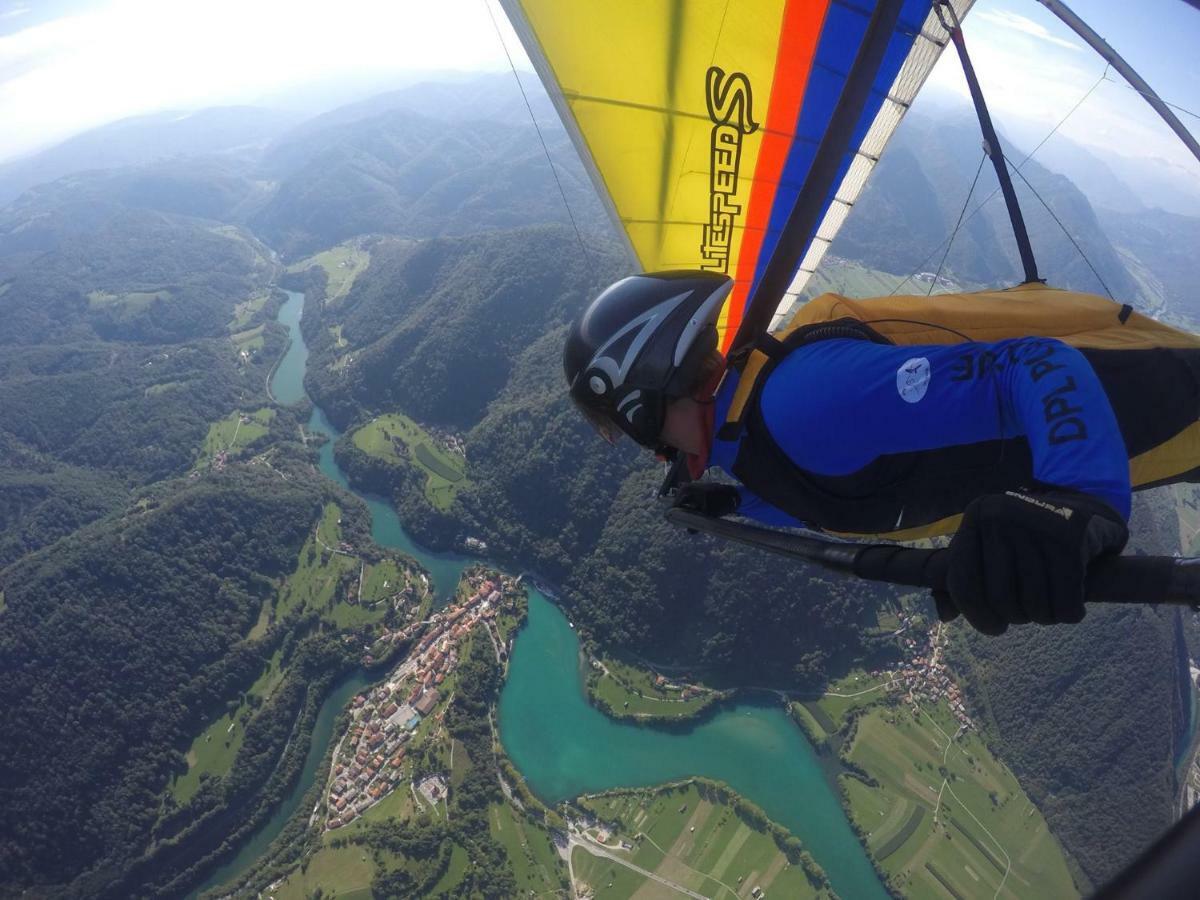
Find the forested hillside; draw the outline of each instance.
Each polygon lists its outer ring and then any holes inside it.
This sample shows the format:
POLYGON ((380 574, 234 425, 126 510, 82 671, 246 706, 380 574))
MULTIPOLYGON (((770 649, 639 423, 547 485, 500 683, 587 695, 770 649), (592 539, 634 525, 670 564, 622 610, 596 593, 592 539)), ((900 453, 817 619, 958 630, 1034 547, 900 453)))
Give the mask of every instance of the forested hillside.
MULTIPOLYGON (((384 233, 412 237, 470 233, 534 223, 568 220, 536 133, 526 121, 515 124, 499 119, 452 122, 427 118, 401 108, 345 125, 331 126, 332 134, 306 133, 295 139, 300 147, 278 146, 269 160, 287 159, 273 198, 248 221, 255 231, 287 256, 302 256, 361 233, 384 233)), ((560 178, 577 220, 593 228, 601 224, 599 203, 560 126, 549 129, 553 157, 560 162, 560 178)))
POLYGON ((298 485, 285 487, 265 472, 154 493, 116 519, 94 525, 0 572, 5 603, 0 638, 0 695, 9 725, 0 747, 0 803, 7 813, 0 827, 0 884, 68 880, 103 859, 110 867, 137 855, 159 811, 158 795, 179 757, 176 748, 256 662, 227 655, 254 621, 276 575, 288 567, 319 508, 318 493, 298 485))
MULTIPOLYGON (((344 431, 336 456, 357 484, 393 497, 405 527, 429 547, 459 548, 468 535, 486 541, 491 557, 551 580, 581 631, 605 653, 705 668, 718 681, 816 691, 852 660, 878 662, 892 650, 876 619, 890 592, 668 528, 654 499, 662 470, 641 451, 600 442, 564 397, 560 352, 568 324, 603 285, 630 271, 561 129, 546 132, 579 232, 575 232, 512 82, 492 78, 377 97, 286 130, 289 117, 200 116, 195 123, 137 122, 96 171, 78 171, 90 138, 0 177, 27 189, 0 215, 0 701, 10 714, 0 746, 0 893, 81 896, 179 895, 268 815, 299 768, 316 709, 333 679, 358 661, 369 616, 337 606, 351 576, 323 570, 344 538, 374 558, 364 511, 317 474, 307 408, 272 405, 265 384, 286 343, 275 318, 284 285, 304 290, 309 394, 344 431), (443 509, 431 504, 420 468, 400 451, 383 463, 354 444, 353 431, 385 413, 402 413, 465 450, 463 482, 443 509), (210 728, 237 711, 247 733, 186 797, 171 790, 210 728), (214 131, 184 159, 153 151, 205 123, 214 131), (242 445, 221 436, 223 423, 257 429, 242 445), (322 545, 317 520, 342 528, 322 545)), ((1169 821, 1181 710, 1171 618, 1121 609, 1096 613, 1074 630, 1018 629, 994 642, 960 631, 956 657, 997 754, 1012 765, 1087 877, 1098 884, 1169 821)), ((909 119, 833 250, 882 285, 913 270, 933 271, 979 161, 975 125, 909 119)), ((1191 316, 1195 261, 1186 248, 1197 221, 1152 210, 1098 215, 1071 181, 1032 162, 1023 170, 1080 243, 1112 293, 1181 319, 1191 316)), ((1020 275, 1001 204, 995 200, 959 231, 944 274, 965 285, 1014 283, 1020 275)), ((1059 286, 1104 290, 1059 227, 1028 197, 1024 204, 1044 275, 1059 286)), ((482 818, 456 805, 474 853, 495 853, 482 818)), ((486 673, 469 719, 447 723, 479 730, 494 675, 486 673)), ((1166 505, 1149 509, 1161 541, 1177 538, 1166 505)), ((995 186, 985 167, 972 207, 995 186)), ((496 786, 477 785, 479 796, 495 801, 496 786)))
MULTIPOLYGON (((963 284, 993 287, 1014 285, 1023 279, 1016 245, 991 163, 982 159, 978 126, 967 110, 935 120, 919 113, 910 114, 896 134, 846 224, 830 248, 831 253, 900 275, 936 271, 965 203, 967 213, 950 247, 943 274, 963 284), (980 174, 968 204, 967 197, 977 170, 980 174)), ((1021 167, 1021 172, 1070 233, 1069 237, 1019 176, 1013 178, 1041 275, 1054 286, 1105 294, 1140 304, 1148 301, 1120 258, 1087 199, 1064 174, 1049 171, 1034 158, 1021 167), (1087 262, 1072 243, 1072 237, 1087 256, 1087 262)), ((923 293, 927 285, 909 280, 900 292, 923 293)), ((1019 148, 1005 147, 1015 167, 1026 156, 1019 148)))

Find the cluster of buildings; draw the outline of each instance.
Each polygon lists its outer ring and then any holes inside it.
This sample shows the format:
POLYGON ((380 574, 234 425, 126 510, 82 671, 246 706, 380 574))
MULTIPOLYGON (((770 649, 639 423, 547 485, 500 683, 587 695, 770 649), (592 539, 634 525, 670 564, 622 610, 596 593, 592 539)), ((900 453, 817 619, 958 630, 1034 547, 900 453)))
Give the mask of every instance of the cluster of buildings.
POLYGON ((505 603, 519 588, 519 580, 480 572, 465 576, 471 593, 465 599, 433 615, 428 621, 413 623, 398 631, 386 633, 386 639, 394 643, 415 637, 423 627, 427 629, 404 660, 399 663, 384 682, 353 699, 351 726, 335 752, 328 798, 327 828, 335 829, 350 823, 397 787, 401 781, 401 771, 409 743, 422 719, 434 714, 442 697, 440 686, 458 665, 460 643, 476 625, 494 620, 505 603))
MULTIPOLYGON (((940 622, 931 627, 926 638, 907 637, 900 640, 907 659, 892 673, 893 687, 904 692, 904 699, 911 704, 922 702, 935 703, 944 699, 962 728, 974 727, 966 709, 960 687, 954 680, 946 663, 941 660, 947 639, 944 627, 940 622)), ((906 629, 912 622, 904 622, 906 629)))

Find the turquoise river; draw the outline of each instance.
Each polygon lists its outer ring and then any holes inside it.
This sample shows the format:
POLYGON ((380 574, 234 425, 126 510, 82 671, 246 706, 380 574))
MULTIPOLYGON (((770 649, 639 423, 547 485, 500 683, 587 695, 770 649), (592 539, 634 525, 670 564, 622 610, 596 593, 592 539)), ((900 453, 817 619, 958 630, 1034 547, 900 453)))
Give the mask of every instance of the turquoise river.
MULTIPOLYGON (((771 694, 761 702, 741 701, 684 732, 623 724, 606 717, 587 702, 582 678, 579 641, 561 611, 541 593, 531 589, 528 623, 516 639, 507 680, 499 702, 499 730, 504 749, 538 796, 550 802, 608 788, 648 786, 695 775, 724 781, 800 838, 828 875, 836 893, 845 898, 868 900, 887 897, 810 745, 771 694)), ((301 778, 270 821, 254 835, 241 852, 208 880, 207 888, 243 872, 276 836, 315 780, 317 767, 332 737, 332 722, 346 700, 366 682, 360 673, 341 683, 323 705, 301 778)), ((414 555, 430 572, 440 598, 452 592, 469 557, 431 553, 412 542, 387 500, 357 493, 370 507, 375 542, 414 555)), ((308 353, 299 329, 303 295, 290 291, 278 319, 290 330, 291 343, 269 382, 274 398, 285 405, 300 402, 305 396, 303 381, 308 353)), ((340 434, 316 407, 307 428, 328 438, 320 452, 320 471, 349 490, 348 482, 333 458, 333 443, 340 434)))

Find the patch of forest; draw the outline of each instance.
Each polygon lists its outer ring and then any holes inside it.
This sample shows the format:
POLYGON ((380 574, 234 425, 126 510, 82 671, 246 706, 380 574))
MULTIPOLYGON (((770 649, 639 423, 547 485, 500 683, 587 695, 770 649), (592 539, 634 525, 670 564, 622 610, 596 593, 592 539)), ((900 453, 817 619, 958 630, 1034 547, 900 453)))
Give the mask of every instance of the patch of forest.
POLYGON ((140 854, 160 814, 161 794, 172 772, 182 764, 181 751, 217 703, 256 676, 263 663, 256 655, 230 652, 253 625, 277 575, 289 569, 321 505, 319 492, 298 481, 284 482, 267 471, 240 471, 212 479, 164 486, 124 514, 84 528, 0 572, 5 601, 0 639, 0 697, 9 723, 0 750, 0 804, 7 812, 0 826, 0 883, 9 885, 67 881, 90 868, 100 869, 100 884, 140 854))
POLYGON ((964 673, 968 695, 993 751, 1011 767, 1094 888, 1105 883, 1155 840, 1172 823, 1176 786, 1172 762, 1183 725, 1178 697, 1180 681, 1176 656, 1172 651, 1176 611, 1123 606, 1093 606, 1080 624, 1050 628, 1016 627, 999 638, 989 638, 963 628, 951 658, 954 669, 964 673))

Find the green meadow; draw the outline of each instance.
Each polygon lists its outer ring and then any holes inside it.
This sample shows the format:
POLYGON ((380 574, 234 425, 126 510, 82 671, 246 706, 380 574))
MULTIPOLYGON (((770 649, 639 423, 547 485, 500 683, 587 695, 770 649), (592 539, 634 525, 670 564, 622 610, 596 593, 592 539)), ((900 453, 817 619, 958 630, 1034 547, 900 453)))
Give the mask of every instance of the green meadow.
POLYGON ((264 291, 255 294, 235 306, 233 317, 226 327, 231 332, 244 331, 247 327, 263 309, 270 297, 270 292, 264 291))
POLYGON ((371 882, 375 875, 376 868, 372 853, 364 847, 349 845, 344 847, 323 847, 311 856, 303 868, 294 870, 270 895, 277 900, 307 900, 315 896, 345 900, 368 900, 372 897, 371 882))
POLYGON ((653 674, 648 671, 611 658, 602 658, 603 670, 593 669, 588 678, 588 691, 592 696, 607 703, 616 715, 643 716, 657 716, 687 718, 704 709, 712 701, 712 695, 706 693, 682 701, 681 691, 662 688, 656 685, 653 674))
POLYGON ((437 446, 431 437, 415 422, 402 414, 394 413, 381 416, 353 433, 354 445, 367 454, 397 465, 413 463, 426 474, 425 497, 437 508, 443 510, 449 509, 458 491, 470 484, 465 474, 465 459, 437 446), (398 453, 397 440, 404 449, 398 453))
POLYGON ((313 255, 288 267, 289 272, 303 272, 315 265, 324 269, 328 278, 325 301, 326 308, 334 307, 347 295, 357 277, 368 267, 370 260, 370 251, 358 248, 354 242, 347 242, 313 255))
POLYGON ((556 891, 564 884, 561 860, 547 831, 526 820, 506 803, 490 805, 488 815, 490 832, 505 849, 514 872, 518 888, 522 895, 539 894, 556 891))
POLYGON ((202 776, 222 777, 229 771, 242 744, 245 726, 258 706, 269 698, 283 678, 284 673, 280 663, 280 654, 277 650, 257 680, 248 688, 236 709, 221 716, 196 737, 186 754, 188 769, 173 780, 170 790, 176 801, 183 804, 199 790, 202 776))
POLYGON ((200 454, 195 467, 202 468, 210 464, 220 452, 234 453, 268 433, 270 424, 275 416, 275 410, 264 408, 250 414, 237 411, 210 425, 208 433, 202 445, 200 454))

